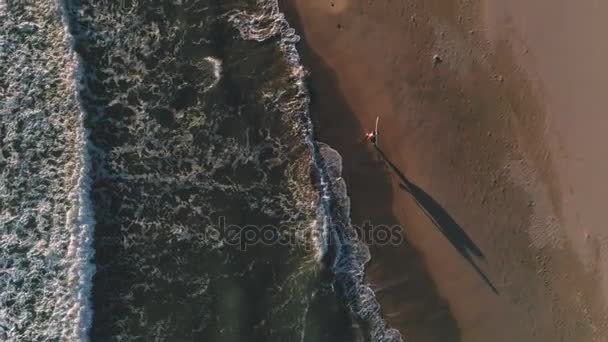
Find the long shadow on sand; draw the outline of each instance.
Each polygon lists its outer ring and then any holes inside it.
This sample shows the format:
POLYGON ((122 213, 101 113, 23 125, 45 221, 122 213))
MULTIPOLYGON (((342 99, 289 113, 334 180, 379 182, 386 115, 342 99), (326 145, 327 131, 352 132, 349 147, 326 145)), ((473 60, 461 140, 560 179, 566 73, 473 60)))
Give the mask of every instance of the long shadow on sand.
POLYGON ((485 274, 478 266, 473 259, 473 257, 484 258, 483 253, 462 228, 449 214, 442 206, 423 190, 407 179, 403 173, 388 158, 380 148, 376 146, 376 149, 383 159, 400 179, 400 187, 411 195, 416 203, 437 228, 448 240, 461 256, 465 258, 478 274, 491 289, 495 294, 499 294, 496 288, 485 274))

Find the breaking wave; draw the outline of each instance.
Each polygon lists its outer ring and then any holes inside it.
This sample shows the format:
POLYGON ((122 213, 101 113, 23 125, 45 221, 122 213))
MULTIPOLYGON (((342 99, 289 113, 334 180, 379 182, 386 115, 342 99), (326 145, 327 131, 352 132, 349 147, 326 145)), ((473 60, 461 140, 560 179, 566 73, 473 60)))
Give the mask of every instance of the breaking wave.
POLYGON ((2 284, 0 295, 0 340, 15 341, 54 340, 87 340, 92 314, 90 295, 92 279, 94 273, 92 240, 94 227, 89 196, 90 183, 89 179, 90 167, 87 143, 87 133, 83 125, 84 116, 78 104, 75 76, 78 72, 78 64, 70 46, 70 39, 59 12, 60 4, 52 1, 41 1, 34 4, 14 2, 0 5, 0 30, 4 33, 0 40, 0 79, 1 83, 0 122, 0 225, 0 277, 2 284))

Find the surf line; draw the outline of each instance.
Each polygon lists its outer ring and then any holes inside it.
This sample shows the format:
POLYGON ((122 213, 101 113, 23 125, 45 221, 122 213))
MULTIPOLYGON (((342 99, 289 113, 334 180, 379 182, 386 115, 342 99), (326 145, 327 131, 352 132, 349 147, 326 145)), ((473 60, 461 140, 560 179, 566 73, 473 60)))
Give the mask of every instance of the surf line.
POLYGON ((70 240, 68 248, 68 257, 72 259, 72 263, 69 269, 69 283, 72 291, 73 303, 67 316, 75 320, 75 324, 71 332, 72 336, 78 336, 80 341, 88 342, 90 338, 89 333, 92 323, 93 312, 92 305, 92 282, 95 271, 94 256, 95 252, 93 245, 95 223, 90 196, 91 184, 91 158, 89 152, 89 134, 84 124, 86 117, 86 113, 82 105, 81 90, 82 92, 84 74, 81 57, 75 51, 75 40, 70 31, 69 5, 66 0, 57 0, 56 4, 59 10, 64 28, 66 44, 69 48, 67 52, 71 58, 68 67, 71 73, 70 85, 74 91, 73 95, 77 105, 78 125, 75 140, 77 144, 78 158, 72 177, 73 186, 69 195, 71 206, 66 215, 66 228, 70 233, 70 240))

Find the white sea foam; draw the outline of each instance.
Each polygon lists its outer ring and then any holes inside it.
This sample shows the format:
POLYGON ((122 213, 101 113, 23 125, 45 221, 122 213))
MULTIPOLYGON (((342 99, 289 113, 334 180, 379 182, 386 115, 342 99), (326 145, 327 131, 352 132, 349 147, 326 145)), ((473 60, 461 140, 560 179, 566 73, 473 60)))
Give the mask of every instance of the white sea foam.
POLYGON ((80 157, 73 173, 75 185, 70 195, 72 206, 67 215, 66 228, 72 232, 68 249, 68 256, 74 259, 69 278, 75 300, 68 316, 73 315, 76 323, 74 327, 81 341, 89 341, 89 332, 92 322, 92 306, 91 302, 92 280, 95 272, 93 243, 95 222, 90 199, 91 179, 90 180, 91 164, 88 145, 88 133, 84 125, 86 115, 80 103, 79 88, 76 83, 83 79, 83 72, 79 58, 73 48, 74 43, 69 30, 69 20, 64 2, 57 2, 62 10, 62 17, 67 43, 70 48, 71 63, 67 66, 71 74, 71 83, 78 106, 79 112, 78 116, 79 120, 76 135, 77 147, 80 157))
POLYGON ((88 179, 89 165, 86 134, 83 125, 83 116, 78 104, 75 74, 77 69, 77 63, 70 49, 71 44, 65 20, 61 22, 57 9, 61 4, 51 0, 34 3, 15 2, 9 6, 0 5, 0 31, 4 32, 0 40, 0 80, 8 87, 3 87, 0 99, 0 116, 2 143, 0 147, 0 282, 0 340, 15 341, 45 340, 86 341, 92 316, 90 301, 91 282, 94 271, 92 263, 93 220, 88 197, 89 183, 88 179))
POLYGON ((221 78, 222 68, 222 61, 214 57, 206 57, 203 59, 211 65, 211 69, 214 77, 212 81, 207 85, 205 85, 204 89, 204 93, 215 87, 219 82, 221 78))

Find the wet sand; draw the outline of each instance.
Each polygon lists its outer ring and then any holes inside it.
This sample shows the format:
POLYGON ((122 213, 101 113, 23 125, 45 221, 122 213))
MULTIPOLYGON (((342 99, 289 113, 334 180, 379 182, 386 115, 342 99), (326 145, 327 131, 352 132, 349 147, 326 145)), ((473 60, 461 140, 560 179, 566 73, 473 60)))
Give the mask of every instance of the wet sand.
MULTIPOLYGON (((376 291, 387 321, 411 341, 604 341, 606 337, 606 314, 602 289, 602 247, 601 206, 585 196, 588 185, 601 181, 602 163, 592 167, 591 151, 583 154, 589 163, 582 167, 564 152, 587 151, 600 143, 598 135, 581 143, 581 128, 574 128, 575 134, 565 134, 566 127, 576 127, 578 121, 567 115, 572 106, 581 105, 590 93, 580 89, 567 104, 553 101, 569 89, 571 80, 585 81, 575 70, 560 76, 560 69, 581 57, 575 53, 557 58, 540 34, 559 24, 566 7, 547 16, 538 4, 535 12, 519 0, 507 6, 491 0, 482 3, 461 1, 402 1, 290 0, 281 3, 290 21, 303 37, 300 47, 304 63, 309 70, 313 112, 318 139, 337 149, 344 157, 344 176, 351 196, 353 223, 401 224, 406 240, 401 246, 371 246, 372 259, 367 268, 368 279, 376 291), (380 118, 380 152, 365 144, 360 137, 372 127, 377 114, 380 118), (584 234, 571 221, 584 216, 595 225, 584 234), (559 61, 539 68, 542 57, 559 61), (573 213, 572 201, 582 210, 573 213), (591 262, 580 257, 591 254, 591 262), (547 82, 563 85, 547 87, 547 82)), ((582 128, 595 128, 594 119, 601 126, 601 106, 595 106, 582 128)), ((572 22, 568 37, 576 43, 576 21, 572 22)), ((606 73, 593 75, 598 85, 606 73)), ((605 187, 593 192, 597 201, 605 187)), ((590 33, 601 39, 601 30, 590 33)), ((583 14, 573 20, 585 21, 583 14)))

